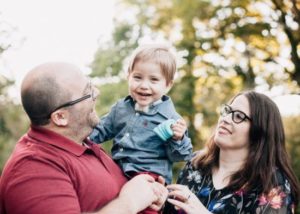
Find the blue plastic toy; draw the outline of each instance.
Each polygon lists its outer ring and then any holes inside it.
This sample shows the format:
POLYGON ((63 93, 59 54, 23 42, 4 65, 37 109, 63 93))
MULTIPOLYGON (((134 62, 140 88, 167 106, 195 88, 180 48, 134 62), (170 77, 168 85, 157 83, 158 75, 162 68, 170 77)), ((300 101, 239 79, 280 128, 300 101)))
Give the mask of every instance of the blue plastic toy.
POLYGON ((166 141, 171 137, 173 136, 173 132, 171 128, 171 125, 175 123, 176 121, 174 119, 171 119, 167 120, 163 122, 157 126, 155 127, 153 131, 164 141, 166 141))

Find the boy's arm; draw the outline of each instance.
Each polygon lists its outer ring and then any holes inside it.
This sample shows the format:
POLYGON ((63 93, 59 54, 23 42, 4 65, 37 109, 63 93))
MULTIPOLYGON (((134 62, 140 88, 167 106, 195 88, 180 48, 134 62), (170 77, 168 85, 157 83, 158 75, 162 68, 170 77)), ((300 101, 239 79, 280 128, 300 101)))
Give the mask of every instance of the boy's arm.
POLYGON ((111 109, 111 111, 107 114, 100 118, 100 122, 98 123, 96 127, 94 127, 93 131, 89 137, 91 141, 95 142, 96 143, 101 143, 108 140, 109 140, 115 137, 114 124, 115 120, 114 120, 116 112, 116 103, 111 109))
POLYGON ((191 140, 188 136, 187 125, 184 119, 180 118, 178 118, 175 123, 172 124, 171 127, 173 134, 173 136, 165 143, 167 143, 166 148, 167 155, 170 161, 175 162, 182 161, 186 161, 190 159, 192 155, 192 149, 193 149, 192 145, 191 140))
POLYGON ((193 147, 191 141, 191 140, 188 136, 187 130, 181 140, 177 140, 177 141, 171 138, 166 142, 166 152, 168 157, 170 161, 174 162, 183 161, 188 161, 192 157, 192 153, 193 147))

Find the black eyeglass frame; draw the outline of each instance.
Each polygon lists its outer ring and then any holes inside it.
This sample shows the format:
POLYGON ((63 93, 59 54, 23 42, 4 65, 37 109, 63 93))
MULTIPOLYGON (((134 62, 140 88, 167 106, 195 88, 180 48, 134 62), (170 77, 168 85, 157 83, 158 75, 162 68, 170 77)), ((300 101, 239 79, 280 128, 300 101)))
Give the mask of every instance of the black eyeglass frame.
POLYGON ((224 105, 221 105, 220 115, 223 117, 228 116, 226 115, 231 114, 232 121, 237 124, 241 123, 247 119, 247 120, 252 121, 252 119, 243 112, 239 110, 232 110, 232 107, 231 106, 227 104, 222 104, 224 105), (241 114, 242 116, 243 114, 243 118, 239 121, 236 121, 236 119, 235 114, 236 112, 241 114), (229 113, 228 111, 229 108, 229 113), (227 111, 226 109, 227 107, 227 111))
POLYGON ((51 111, 50 115, 54 112, 62 108, 63 108, 75 105, 76 104, 89 98, 92 97, 92 94, 87 94, 89 95, 86 95, 80 98, 76 99, 72 101, 67 102, 57 107, 52 111, 51 111))
POLYGON ((92 98, 92 100, 96 100, 95 93, 95 92, 91 83, 90 81, 89 86, 91 89, 91 93, 83 96, 79 98, 65 103, 57 107, 48 114, 48 118, 50 118, 51 114, 56 111, 62 108, 63 108, 67 107, 72 106, 89 98, 92 98))

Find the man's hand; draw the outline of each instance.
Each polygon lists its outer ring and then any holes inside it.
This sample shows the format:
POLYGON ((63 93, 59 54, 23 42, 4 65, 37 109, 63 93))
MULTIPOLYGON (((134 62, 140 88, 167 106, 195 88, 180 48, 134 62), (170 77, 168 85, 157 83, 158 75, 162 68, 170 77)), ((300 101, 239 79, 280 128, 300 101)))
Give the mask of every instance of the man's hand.
POLYGON ((161 176, 159 176, 158 179, 158 181, 153 184, 157 185, 156 194, 158 196, 158 200, 152 203, 153 204, 149 207, 152 209, 157 211, 161 210, 168 196, 168 191, 166 187, 164 186, 165 182, 165 179, 161 176))
POLYGON ((131 210, 135 213, 141 211, 149 206, 155 210, 160 210, 164 203, 166 199, 168 194, 168 190, 161 183, 155 182, 154 178, 146 174, 142 174, 134 177, 124 185, 118 197, 128 201, 126 204, 132 206, 131 210))

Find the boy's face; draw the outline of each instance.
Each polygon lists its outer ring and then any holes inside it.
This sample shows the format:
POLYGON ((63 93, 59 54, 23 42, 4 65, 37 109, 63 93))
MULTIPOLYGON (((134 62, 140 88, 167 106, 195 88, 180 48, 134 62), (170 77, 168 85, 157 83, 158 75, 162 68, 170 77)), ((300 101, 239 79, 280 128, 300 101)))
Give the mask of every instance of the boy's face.
POLYGON ((129 93, 137 103, 141 106, 148 106, 152 103, 160 99, 165 94, 166 94, 172 85, 171 81, 168 85, 166 79, 163 74, 159 65, 153 62, 149 61, 138 61, 135 65, 128 77, 129 93))

